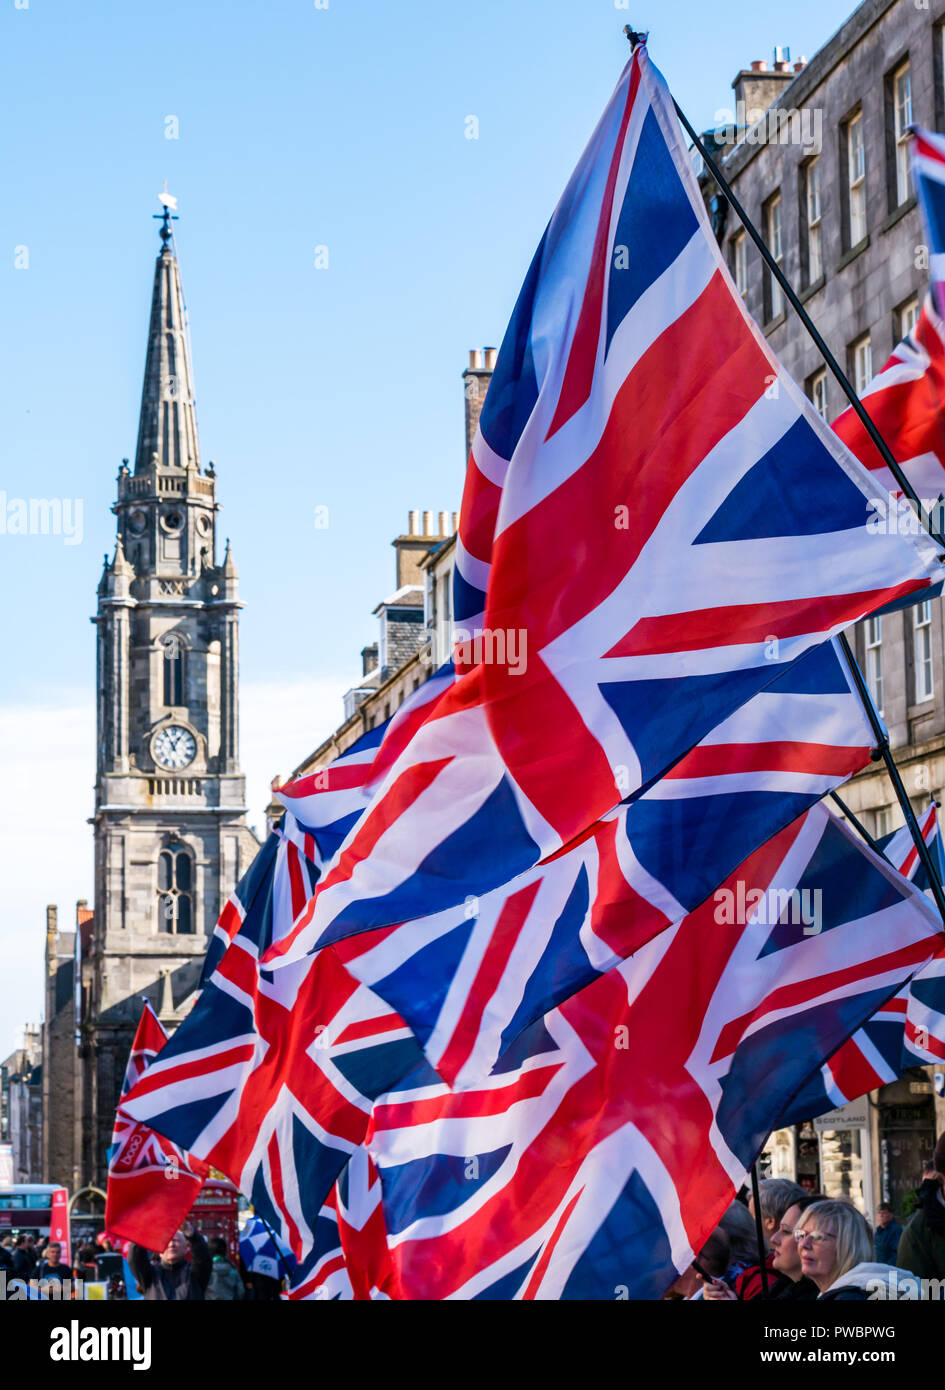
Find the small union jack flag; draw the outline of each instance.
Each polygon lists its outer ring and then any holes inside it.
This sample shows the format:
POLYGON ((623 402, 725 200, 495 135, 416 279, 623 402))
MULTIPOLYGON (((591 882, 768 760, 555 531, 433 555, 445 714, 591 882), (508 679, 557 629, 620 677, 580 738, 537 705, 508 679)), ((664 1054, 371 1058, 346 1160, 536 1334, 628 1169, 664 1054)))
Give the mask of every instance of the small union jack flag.
MULTIPOLYGON (((910 1067, 932 1065, 941 1066, 945 1059, 945 947, 919 972, 895 994, 819 1068, 793 1102, 782 1124, 800 1123, 839 1107, 899 1078, 910 1067)), ((902 874, 924 892, 929 882, 907 826, 878 842, 885 855, 902 874)), ((935 804, 930 805, 920 819, 920 829, 941 875, 945 878, 945 860, 935 804)))
POLYGON ((402 1020, 344 969, 345 946, 324 953, 276 976, 259 967, 260 954, 290 925, 312 891, 319 868, 304 852, 311 839, 288 812, 284 823, 271 835, 221 915, 213 948, 215 960, 193 1009, 122 1103, 137 1120, 177 1139, 193 1156, 227 1173, 292 1252, 307 1279, 318 1243, 317 1216, 347 1158, 363 1139, 373 1099, 419 1061, 419 1047, 402 1020))
POLYGON ((110 1147, 106 1203, 105 1230, 151 1249, 161 1250, 188 1214, 210 1171, 208 1166, 147 1125, 137 1122, 123 1108, 125 1099, 165 1046, 168 1037, 149 1002, 145 1001, 128 1061, 110 1147))
MULTIPOLYGON (((945 138, 917 128, 912 141, 912 170, 929 244, 930 289, 917 320, 861 396, 868 412, 912 486, 930 509, 945 491, 945 260, 945 138)), ((899 487, 851 407, 836 419, 833 429, 876 478, 875 526, 888 525, 886 492, 895 493, 899 487)))

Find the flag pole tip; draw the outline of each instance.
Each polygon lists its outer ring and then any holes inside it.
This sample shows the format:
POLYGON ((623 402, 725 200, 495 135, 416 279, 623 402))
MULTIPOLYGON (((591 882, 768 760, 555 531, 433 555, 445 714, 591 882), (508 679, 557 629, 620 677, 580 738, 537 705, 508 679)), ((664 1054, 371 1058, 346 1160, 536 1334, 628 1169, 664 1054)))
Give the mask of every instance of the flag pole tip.
POLYGON ((638 46, 646 43, 648 36, 648 32, 634 30, 631 25, 625 25, 623 31, 631 45, 634 49, 638 46))

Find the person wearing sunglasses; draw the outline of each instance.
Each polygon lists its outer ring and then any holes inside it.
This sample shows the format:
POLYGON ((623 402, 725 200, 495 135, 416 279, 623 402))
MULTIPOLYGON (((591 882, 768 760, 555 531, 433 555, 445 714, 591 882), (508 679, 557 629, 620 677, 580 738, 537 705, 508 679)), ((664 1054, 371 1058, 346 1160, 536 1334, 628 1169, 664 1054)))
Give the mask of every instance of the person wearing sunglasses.
POLYGON ((912 1279, 907 1272, 873 1260, 872 1231, 865 1218, 852 1204, 841 1200, 824 1200, 812 1203, 801 1214, 794 1232, 794 1240, 803 1276, 811 1280, 819 1291, 819 1300, 862 1300, 887 1296, 896 1299, 898 1282, 912 1279))

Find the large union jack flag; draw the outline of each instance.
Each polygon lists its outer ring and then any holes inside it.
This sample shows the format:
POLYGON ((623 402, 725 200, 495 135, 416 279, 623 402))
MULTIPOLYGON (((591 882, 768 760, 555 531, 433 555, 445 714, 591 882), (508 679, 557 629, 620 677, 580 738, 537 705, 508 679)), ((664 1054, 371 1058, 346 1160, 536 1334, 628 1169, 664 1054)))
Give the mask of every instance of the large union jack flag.
MULTIPOLYGON (((714 731, 643 797, 601 819, 579 843, 480 899, 361 937, 361 949, 348 958, 346 967, 400 1015, 423 1044, 429 1062, 450 1084, 482 1078, 523 1028, 702 902, 755 848, 868 761, 872 737, 861 703, 832 644, 813 649, 714 731)), ((336 813, 331 799, 310 798, 303 807, 294 787, 280 794, 287 805, 308 818, 307 832, 320 839, 319 820, 336 813)))
POLYGON ((362 1165, 360 1213, 341 1230, 359 1296, 496 1299, 658 1298, 685 1268, 733 1197, 748 1167, 789 1100, 819 1062, 942 946, 938 920, 926 900, 819 805, 755 853, 709 902, 529 1029, 484 1083, 452 1091, 423 1069, 376 1102, 365 1148, 379 1175, 379 1187, 362 1165))
POLYGON ((938 575, 938 547, 910 532, 911 511, 901 502, 889 503, 902 523, 875 534, 866 530, 876 486, 781 368, 734 290, 712 234, 666 86, 641 47, 636 50, 541 240, 500 351, 470 457, 459 529, 455 587, 458 675, 375 786, 370 808, 350 832, 291 934, 270 954, 273 965, 355 933, 457 906, 507 883, 580 836, 622 801, 637 796, 753 696, 770 686, 804 652, 887 602, 925 591, 938 575))
POLYGON ((209 1167, 166 1137, 132 1118, 123 1108, 124 1101, 167 1042, 167 1035, 149 1002, 145 1001, 128 1061, 110 1147, 106 1202, 105 1230, 151 1249, 162 1249, 186 1216, 209 1173, 209 1167))

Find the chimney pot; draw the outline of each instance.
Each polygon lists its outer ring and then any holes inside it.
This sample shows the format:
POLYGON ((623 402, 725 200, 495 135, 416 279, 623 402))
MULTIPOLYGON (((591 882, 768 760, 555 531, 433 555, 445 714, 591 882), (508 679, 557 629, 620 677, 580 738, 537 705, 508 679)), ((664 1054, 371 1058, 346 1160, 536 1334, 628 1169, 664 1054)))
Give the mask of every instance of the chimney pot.
POLYGON ((412 510, 409 512, 408 527, 408 535, 420 535, 420 514, 419 510, 412 510))
POLYGON ((450 518, 449 513, 442 510, 439 514, 439 534, 444 537, 450 534, 449 522, 450 518))
POLYGON ((424 511, 423 516, 423 536, 431 536, 434 534, 433 529, 433 515, 432 511, 424 511))
POLYGON ((497 349, 494 347, 484 347, 485 368, 491 372, 494 368, 497 353, 497 349))
POLYGON ((802 56, 801 58, 794 63, 794 72, 797 73, 803 70, 806 65, 806 58, 802 56))
POLYGON ((763 72, 767 71, 767 64, 765 60, 756 60, 751 63, 751 72, 763 72))
POLYGON ((476 370, 479 365, 479 358, 480 354, 478 349, 473 349, 469 351, 469 370, 476 370))

